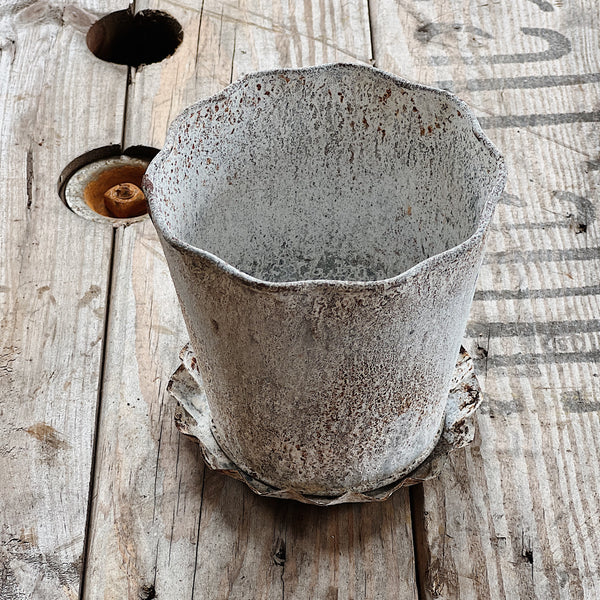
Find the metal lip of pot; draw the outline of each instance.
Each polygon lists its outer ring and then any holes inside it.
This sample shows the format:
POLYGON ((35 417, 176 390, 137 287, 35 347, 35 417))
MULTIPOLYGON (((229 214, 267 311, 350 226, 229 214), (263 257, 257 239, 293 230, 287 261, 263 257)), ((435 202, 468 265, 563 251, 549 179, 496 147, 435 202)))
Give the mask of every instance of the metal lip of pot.
POLYGON ((350 290, 385 288, 400 282, 437 263, 446 261, 451 257, 465 252, 480 243, 493 216, 496 204, 505 186, 507 175, 507 171, 503 157, 481 128, 478 121, 467 104, 449 91, 413 82, 373 67, 351 63, 332 63, 301 68, 273 69, 247 74, 211 97, 201 100, 187 108, 174 119, 169 128, 163 148, 150 164, 143 179, 143 184, 148 202, 151 219, 167 243, 182 250, 195 253, 211 262, 226 273, 242 281, 249 286, 267 291, 292 290, 309 286, 338 286, 342 284, 350 290), (178 133, 191 116, 203 107, 212 105, 221 101, 248 81, 254 81, 273 75, 284 75, 298 73, 310 74, 314 72, 339 69, 373 72, 408 90, 421 90, 430 92, 452 103, 472 126, 473 135, 497 162, 497 178, 482 212, 476 229, 472 235, 459 244, 416 264, 407 270, 391 277, 367 281, 323 279, 311 279, 279 282, 264 280, 253 276, 239 269, 212 253, 190 244, 173 235, 160 209, 162 199, 155 194, 152 179, 157 175, 176 144, 176 140, 178 133))
POLYGON ((465 103, 448 92, 413 83, 365 65, 334 64, 298 69, 281 69, 249 74, 212 97, 190 106, 171 124, 164 147, 148 167, 143 182, 151 216, 163 248, 190 336, 196 385, 205 395, 214 439, 239 471, 276 489, 314 496, 365 493, 398 480, 425 460, 437 444, 449 409, 448 396, 482 258, 485 235, 506 179, 505 163, 465 103))

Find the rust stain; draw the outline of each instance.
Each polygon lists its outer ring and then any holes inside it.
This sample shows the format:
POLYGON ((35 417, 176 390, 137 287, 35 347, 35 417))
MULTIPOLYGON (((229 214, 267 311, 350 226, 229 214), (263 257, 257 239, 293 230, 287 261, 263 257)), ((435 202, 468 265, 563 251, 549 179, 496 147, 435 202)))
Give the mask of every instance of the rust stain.
POLYGON ((106 209, 114 216, 118 218, 133 218, 147 213, 147 204, 145 196, 142 190, 137 186, 131 183, 122 183, 114 186, 105 192, 104 196, 106 209))
POLYGON ((126 165, 107 169, 99 174, 96 178, 87 185, 83 192, 84 200, 88 206, 98 214, 109 217, 112 216, 106 205, 106 200, 104 194, 110 189, 119 184, 130 183, 140 188, 142 179, 145 172, 145 167, 136 165, 126 165))
POLYGON ((388 99, 391 97, 391 93, 392 93, 390 88, 388 88, 385 93, 381 96, 378 97, 380 103, 386 104, 388 99))
POLYGON ((48 424, 40 422, 33 425, 26 430, 27 433, 44 444, 56 450, 69 448, 69 444, 59 437, 57 430, 48 424))

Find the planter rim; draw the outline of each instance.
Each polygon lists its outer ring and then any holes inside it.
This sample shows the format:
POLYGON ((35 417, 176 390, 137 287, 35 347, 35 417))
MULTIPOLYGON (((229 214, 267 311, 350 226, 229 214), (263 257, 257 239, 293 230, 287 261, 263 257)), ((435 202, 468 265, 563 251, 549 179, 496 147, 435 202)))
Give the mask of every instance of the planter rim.
POLYGON ((180 113, 169 126, 164 146, 150 164, 143 178, 143 187, 148 201, 150 216, 156 228, 167 243, 179 251, 190 253, 204 259, 219 270, 252 288, 264 291, 278 292, 333 287, 357 292, 367 290, 393 288, 405 281, 441 264, 467 253, 481 242, 493 215, 496 204, 504 188, 508 172, 503 157, 481 128, 478 121, 467 104, 449 91, 413 82, 374 67, 353 63, 339 62, 307 67, 263 70, 246 74, 216 94, 193 104, 180 113), (192 245, 173 235, 158 207, 162 200, 154 192, 153 177, 158 173, 175 146, 179 131, 191 115, 206 106, 222 100, 247 82, 274 75, 309 74, 327 71, 353 71, 351 70, 374 74, 406 89, 430 92, 452 104, 461 112, 461 117, 467 120, 471 126, 473 134, 496 163, 496 175, 493 187, 489 193, 473 234, 459 244, 419 262, 400 274, 387 278, 363 281, 355 280, 311 279, 279 282, 264 280, 248 274, 208 251, 192 245))

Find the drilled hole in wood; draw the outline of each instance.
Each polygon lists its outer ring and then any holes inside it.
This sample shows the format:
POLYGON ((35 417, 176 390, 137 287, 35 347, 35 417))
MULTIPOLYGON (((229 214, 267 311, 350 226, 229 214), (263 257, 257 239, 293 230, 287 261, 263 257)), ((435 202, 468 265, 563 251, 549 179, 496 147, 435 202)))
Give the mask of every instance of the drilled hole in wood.
POLYGON ((177 20, 165 12, 156 10, 144 10, 134 14, 132 6, 127 9, 111 13, 101 18, 87 32, 87 45, 91 52, 100 59, 105 61, 132 66, 136 68, 142 65, 160 62, 174 53, 183 40, 183 29, 177 20))
POLYGON ((108 146, 91 151, 72 161, 63 171, 59 179, 58 186, 60 196, 71 210, 82 217, 98 222, 109 223, 115 226, 135 222, 143 219, 147 213, 147 203, 141 187, 141 181, 149 163, 159 150, 143 146, 133 147, 122 152, 118 146, 108 146))

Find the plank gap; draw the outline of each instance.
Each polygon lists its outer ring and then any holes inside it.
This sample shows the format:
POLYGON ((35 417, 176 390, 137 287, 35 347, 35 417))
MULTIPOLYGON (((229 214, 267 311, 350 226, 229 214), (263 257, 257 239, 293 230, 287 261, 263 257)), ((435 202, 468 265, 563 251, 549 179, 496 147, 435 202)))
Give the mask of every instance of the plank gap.
POLYGON ((377 68, 376 60, 375 55, 375 44, 374 37, 373 22, 371 6, 371 0, 367 0, 367 7, 368 27, 369 31, 370 57, 370 62, 373 67, 377 68))
MULTIPOLYGON (((125 91, 124 101, 123 118, 123 124, 121 134, 121 152, 123 152, 126 146, 127 122, 127 114, 129 102, 129 92, 131 84, 133 80, 132 75, 132 67, 127 65, 127 71, 125 91)), ((113 247, 113 253, 114 251, 114 245, 113 247)))
POLYGON ((79 600, 85 599, 86 573, 90 549, 90 540, 92 528, 92 517, 95 503, 94 496, 96 476, 98 441, 100 437, 99 429, 105 374, 105 367, 107 355, 109 323, 111 311, 111 300, 113 288, 115 265, 116 228, 111 227, 112 233, 108 271, 108 278, 106 290, 105 312, 102 333, 103 331, 102 349, 99 369, 98 388, 94 426, 94 438, 92 444, 92 450, 89 485, 85 531, 83 546, 83 558, 80 577, 79 600))
POLYGON ((424 490, 423 483, 409 487, 409 494, 414 553, 415 575, 417 586, 417 592, 419 600, 425 600, 429 597, 426 588, 426 583, 427 571, 429 563, 429 550, 427 545, 425 527, 424 490))
MULTIPOLYGON (((206 474, 206 464, 203 465, 202 482, 200 497, 200 505, 198 515, 195 549, 194 569, 193 570, 191 585, 191 600, 194 600, 195 586, 199 552, 200 529, 202 521, 202 511, 204 499, 206 474)), ((156 581, 156 571, 155 573, 155 583, 156 581)), ((183 434, 179 433, 180 437, 183 434)))

